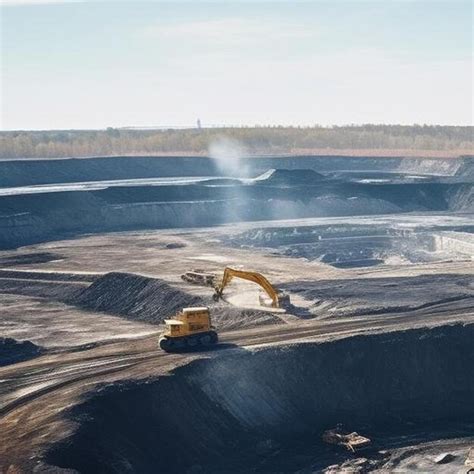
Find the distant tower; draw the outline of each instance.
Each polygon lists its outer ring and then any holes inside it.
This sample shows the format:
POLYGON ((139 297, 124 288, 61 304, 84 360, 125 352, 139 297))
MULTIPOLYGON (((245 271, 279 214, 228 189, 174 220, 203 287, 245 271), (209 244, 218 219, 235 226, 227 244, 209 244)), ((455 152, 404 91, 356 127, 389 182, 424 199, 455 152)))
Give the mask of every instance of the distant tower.
POLYGON ((200 129, 202 128, 201 123, 201 121, 199 117, 197 120, 197 128, 200 129))

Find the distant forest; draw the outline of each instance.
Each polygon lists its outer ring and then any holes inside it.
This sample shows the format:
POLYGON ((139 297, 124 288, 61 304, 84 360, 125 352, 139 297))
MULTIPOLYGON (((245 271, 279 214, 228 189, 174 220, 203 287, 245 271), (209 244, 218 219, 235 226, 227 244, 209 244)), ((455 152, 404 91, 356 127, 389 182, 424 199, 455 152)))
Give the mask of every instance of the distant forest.
POLYGON ((0 158, 46 158, 133 155, 206 155, 211 144, 223 137, 237 141, 244 152, 252 155, 265 154, 359 154, 441 156, 454 156, 473 153, 474 146, 473 127, 465 126, 438 126, 416 125, 412 126, 390 125, 352 125, 354 126, 312 127, 284 127, 280 126, 262 127, 183 129, 154 130, 109 128, 105 130, 87 131, 72 130, 58 131, 22 131, 0 132, 0 158))

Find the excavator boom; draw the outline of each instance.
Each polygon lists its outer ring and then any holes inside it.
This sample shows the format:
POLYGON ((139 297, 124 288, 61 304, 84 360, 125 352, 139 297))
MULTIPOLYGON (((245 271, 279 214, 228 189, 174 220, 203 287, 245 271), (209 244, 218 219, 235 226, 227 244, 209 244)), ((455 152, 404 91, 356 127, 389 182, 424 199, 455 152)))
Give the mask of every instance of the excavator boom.
POLYGON ((259 285, 268 295, 272 300, 272 307, 279 308, 279 301, 278 292, 264 276, 259 273, 255 272, 232 269, 232 268, 226 266, 221 283, 215 287, 214 300, 219 300, 222 296, 223 291, 233 278, 239 278, 253 282, 259 285))

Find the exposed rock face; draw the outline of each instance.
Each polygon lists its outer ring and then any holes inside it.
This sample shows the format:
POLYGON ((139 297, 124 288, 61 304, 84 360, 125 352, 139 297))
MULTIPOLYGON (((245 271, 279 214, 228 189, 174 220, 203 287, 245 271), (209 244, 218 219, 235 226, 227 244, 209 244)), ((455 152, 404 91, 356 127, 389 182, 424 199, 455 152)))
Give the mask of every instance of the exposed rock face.
POLYGON ((23 186, 56 183, 55 189, 33 188, 9 189, 0 194, 0 249, 13 248, 33 243, 87 233, 156 228, 199 227, 233 222, 314 217, 368 215, 418 211, 424 212, 437 211, 474 212, 474 161, 472 157, 448 159, 315 157, 242 158, 241 175, 232 179, 220 177, 214 160, 201 157, 129 157, 57 160, 0 161, 0 187, 23 186), (204 176, 216 178, 190 184, 186 181, 151 185, 133 180, 169 177, 190 177, 204 176), (66 183, 95 182, 95 188, 69 188, 66 183), (119 187, 113 180, 125 180, 119 187), (256 179, 238 180, 244 176, 256 179))
MULTIPOLYGON (((185 176, 215 176, 219 174, 215 160, 203 157, 125 157, 111 158, 28 160, 0 161, 0 187, 60 183, 158 177, 185 176)), ((324 156, 296 156, 294 157, 269 157, 261 158, 255 157, 242 159, 242 170, 247 171, 249 177, 256 176, 270 169, 309 169, 319 172, 330 172, 342 170, 358 171, 369 170, 416 173, 451 176, 455 174, 464 174, 468 168, 472 176, 473 157, 462 157, 458 159, 395 158, 324 156)))
POLYGON ((77 432, 65 443, 54 448, 47 459, 52 464, 85 472, 247 472, 249 466, 265 466, 268 472, 293 472, 308 465, 308 458, 300 455, 309 452, 313 455, 313 467, 319 469, 334 463, 334 458, 324 466, 325 448, 320 439, 321 433, 339 422, 352 427, 364 427, 364 435, 379 430, 403 432, 409 426, 427 426, 437 420, 474 420, 474 379, 470 375, 474 362, 474 325, 458 325, 369 336, 357 336, 335 341, 260 350, 256 352, 233 351, 228 355, 195 362, 188 366, 176 369, 173 376, 161 378, 150 383, 108 388, 71 412, 70 416, 79 424, 77 432))
POLYGON ((311 173, 311 185, 302 180, 299 172, 288 181, 286 173, 275 182, 256 181, 252 184, 212 185, 205 184, 109 188, 95 191, 56 192, 20 195, 0 196, 0 248, 13 248, 31 243, 85 233, 157 228, 200 227, 233 222, 296 218, 385 214, 416 211, 456 211, 471 212, 474 208, 473 183, 403 183, 382 185, 367 183, 342 182, 338 180, 313 180, 311 173))
POLYGON ((457 187, 455 187, 447 193, 448 206, 452 211, 463 212, 472 212, 474 209, 474 186, 471 184, 467 184, 457 187))
POLYGON ((456 169, 455 176, 464 180, 474 181, 474 156, 463 157, 460 161, 458 168, 456 169))
POLYGON ((217 170, 214 161, 208 158, 196 157, 161 157, 157 158, 143 157, 117 157, 115 158, 64 159, 39 160, 7 161, 0 161, 0 187, 57 183, 68 183, 94 181, 156 177, 179 176, 211 176, 216 174, 217 170))

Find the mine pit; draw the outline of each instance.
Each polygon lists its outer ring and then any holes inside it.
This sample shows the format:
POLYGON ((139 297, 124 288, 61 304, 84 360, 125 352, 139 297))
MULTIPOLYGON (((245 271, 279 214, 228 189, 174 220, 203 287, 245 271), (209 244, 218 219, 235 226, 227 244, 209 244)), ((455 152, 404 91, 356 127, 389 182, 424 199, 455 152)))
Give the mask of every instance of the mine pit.
POLYGON ((242 171, 226 177, 208 158, 170 158, 123 157, 104 159, 0 162, 0 278, 0 434, 0 472, 67 472, 216 474, 391 471, 462 472, 474 442, 474 344, 474 248, 472 158, 434 159, 315 157, 262 157, 243 160, 242 171), (324 433, 336 431, 370 440, 360 450, 322 440, 324 433), (160 338, 173 336, 192 343, 170 352, 160 347, 160 338), (196 347, 194 335, 213 330, 219 339, 196 347), (223 286, 230 268, 234 276, 223 286))
POLYGON ((452 259, 470 259, 474 253, 474 235, 470 223, 463 227, 451 228, 447 227, 426 229, 422 228, 403 228, 403 226, 377 225, 357 225, 336 222, 332 225, 325 225, 288 228, 262 228, 245 232, 225 238, 226 244, 243 247, 270 249, 277 254, 297 258, 304 258, 311 261, 319 261, 340 268, 352 268, 376 266, 392 262, 409 264, 423 262, 431 262, 452 259))
MULTIPOLYGON (((444 429, 464 433, 471 425, 466 420, 474 421, 474 408, 471 402, 474 392, 472 340, 474 336, 474 326, 455 326, 344 338, 328 343, 310 343, 256 350, 235 349, 224 357, 212 357, 173 371, 171 375, 146 384, 127 384, 105 388, 68 414, 78 427, 72 437, 49 452, 45 460, 53 465, 85 472, 150 472, 158 466, 167 465, 167 472, 248 472, 251 465, 253 472, 294 472, 299 469, 319 470, 327 467, 329 460, 347 458, 347 453, 321 441, 322 432, 338 423, 356 428, 373 439, 375 446, 368 449, 372 455, 392 446, 395 435, 407 444, 413 443, 424 432, 449 420, 444 429)), ((375 466, 383 469, 386 457, 379 453, 374 460, 375 466)))

